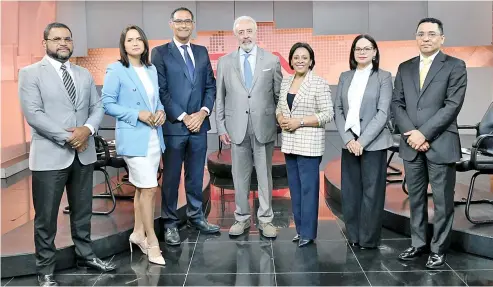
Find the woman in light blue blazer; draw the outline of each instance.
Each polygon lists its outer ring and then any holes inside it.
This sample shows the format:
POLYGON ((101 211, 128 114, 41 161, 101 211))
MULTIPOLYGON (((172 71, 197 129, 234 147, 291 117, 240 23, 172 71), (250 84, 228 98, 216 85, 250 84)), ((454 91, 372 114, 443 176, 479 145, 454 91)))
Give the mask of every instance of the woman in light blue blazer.
POLYGON ((156 69, 149 61, 149 45, 146 37, 142 29, 136 26, 129 26, 123 30, 120 39, 120 60, 108 66, 102 91, 102 100, 106 114, 116 118, 116 129, 115 133, 117 154, 123 157, 129 169, 129 180, 136 188, 134 200, 134 207, 135 217, 134 230, 129 239, 131 252, 133 243, 138 245, 150 262, 161 265, 166 265, 161 253, 158 240, 154 231, 154 219, 155 193, 158 185, 157 180, 157 174, 162 153, 165 149, 161 126, 165 120, 164 108, 159 98, 159 89, 156 69))

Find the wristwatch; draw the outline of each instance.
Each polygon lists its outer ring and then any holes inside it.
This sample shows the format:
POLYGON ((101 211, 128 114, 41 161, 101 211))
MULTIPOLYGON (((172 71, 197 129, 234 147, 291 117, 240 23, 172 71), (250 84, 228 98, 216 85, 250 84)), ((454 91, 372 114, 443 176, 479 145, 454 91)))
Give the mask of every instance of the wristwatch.
POLYGON ((304 122, 303 117, 300 122, 300 127, 304 127, 304 122))

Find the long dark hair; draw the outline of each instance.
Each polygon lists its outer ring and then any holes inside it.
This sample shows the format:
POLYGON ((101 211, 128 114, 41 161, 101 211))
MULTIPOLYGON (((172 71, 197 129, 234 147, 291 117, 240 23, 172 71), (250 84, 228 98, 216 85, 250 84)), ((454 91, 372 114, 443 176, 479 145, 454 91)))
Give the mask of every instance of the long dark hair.
POLYGON ((128 68, 130 64, 129 61, 128 55, 125 49, 125 43, 126 35, 128 31, 133 29, 138 31, 142 40, 144 43, 144 51, 141 55, 141 56, 140 60, 142 64, 148 67, 151 66, 151 62, 149 60, 149 45, 148 40, 143 30, 139 27, 135 25, 128 25, 122 32, 120 38, 120 46, 119 44, 120 52, 120 60, 119 60, 122 64, 124 66, 128 68))
POLYGON ((372 72, 378 72, 379 68, 379 61, 380 55, 378 47, 376 42, 372 36, 366 34, 362 34, 357 36, 354 40, 352 44, 349 59, 350 70, 355 70, 357 67, 358 63, 357 63, 354 55, 354 51, 356 46, 356 44, 359 40, 363 38, 366 39, 371 42, 371 43, 373 47, 376 51, 376 55, 375 56, 372 60, 372 72))

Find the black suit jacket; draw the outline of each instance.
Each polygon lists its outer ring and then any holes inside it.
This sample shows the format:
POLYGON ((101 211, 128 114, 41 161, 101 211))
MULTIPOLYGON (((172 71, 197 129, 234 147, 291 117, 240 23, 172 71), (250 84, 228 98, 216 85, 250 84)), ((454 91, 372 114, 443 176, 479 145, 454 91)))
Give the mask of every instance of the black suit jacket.
MULTIPOLYGON (((395 80, 392 102, 391 106, 395 123, 402 134, 411 130, 418 129, 430 144, 430 149, 425 153, 428 160, 438 164, 452 163, 458 161, 461 155, 460 141, 457 124, 457 117, 463 104, 467 85, 467 73, 464 61, 439 52, 433 61, 421 90, 419 86, 419 72, 420 56, 416 57, 400 64, 395 80)), ((401 136, 399 156, 407 161, 412 161, 419 153, 407 144, 406 137, 401 136)))

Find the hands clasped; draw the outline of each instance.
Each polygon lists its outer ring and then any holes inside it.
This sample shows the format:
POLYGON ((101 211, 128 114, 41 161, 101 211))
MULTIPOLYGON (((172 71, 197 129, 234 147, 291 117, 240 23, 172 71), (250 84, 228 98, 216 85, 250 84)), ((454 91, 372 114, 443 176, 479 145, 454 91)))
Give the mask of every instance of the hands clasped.
POLYGON ((207 112, 203 110, 199 110, 201 111, 194 113, 190 115, 186 115, 183 119, 183 121, 188 129, 193 133, 195 133, 199 132, 203 122, 207 115, 207 112))
POLYGON ((425 136, 418 130, 412 130, 403 134, 406 136, 408 136, 407 143, 414 149, 421 152, 427 152, 430 147, 429 142, 427 142, 425 136))
POLYGON ((152 127, 154 127, 161 126, 165 121, 166 116, 163 110, 159 110, 154 114, 148 111, 140 111, 138 116, 139 120, 143 122, 152 127))
POLYGON ((66 142, 70 144, 71 147, 77 150, 78 153, 82 152, 86 150, 88 146, 88 139, 91 134, 91 130, 87 127, 85 126, 81 126, 83 127, 75 127, 67 129, 67 131, 72 132, 71 136, 68 138, 66 142))
POLYGON ((286 131, 291 132, 293 132, 298 129, 301 125, 301 120, 297 118, 285 118, 284 116, 280 115, 278 118, 278 122, 281 128, 286 131))
POLYGON ((348 150, 348 151, 356 156, 358 156, 362 155, 363 151, 363 148, 359 142, 353 139, 347 143, 346 146, 348 150))

